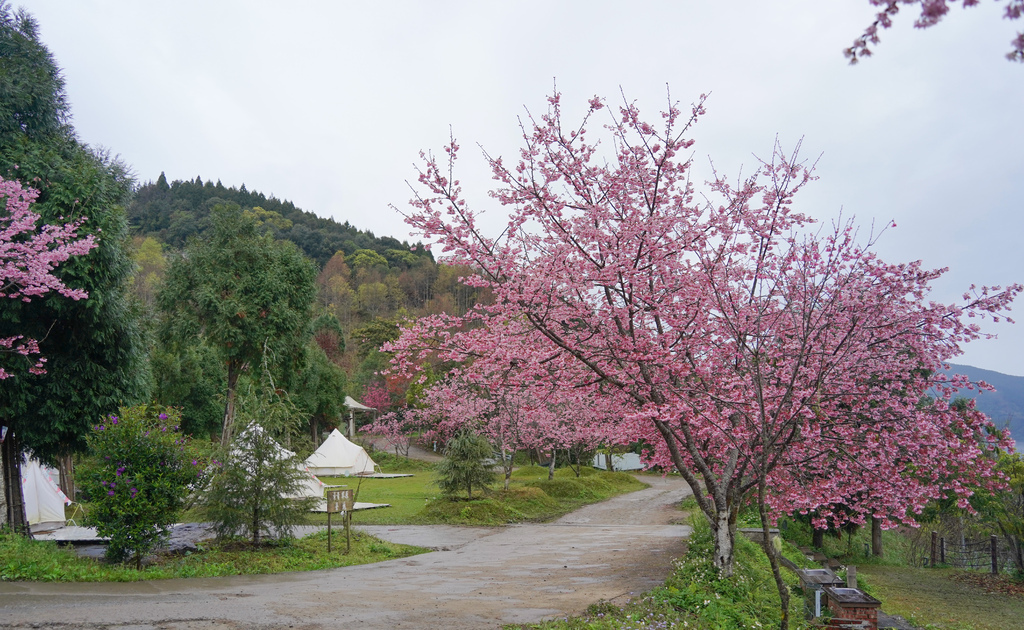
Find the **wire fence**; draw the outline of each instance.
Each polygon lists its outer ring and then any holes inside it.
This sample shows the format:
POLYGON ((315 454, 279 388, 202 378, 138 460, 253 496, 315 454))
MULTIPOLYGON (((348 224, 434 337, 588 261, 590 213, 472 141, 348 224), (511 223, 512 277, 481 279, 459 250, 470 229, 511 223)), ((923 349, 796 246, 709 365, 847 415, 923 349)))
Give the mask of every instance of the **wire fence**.
POLYGON ((998 537, 994 535, 986 539, 974 540, 961 540, 953 542, 947 540, 936 532, 932 532, 931 551, 929 561, 930 566, 936 566, 940 564, 968 570, 987 571, 997 575, 1002 567, 1012 566, 1013 559, 1011 555, 1011 551, 1006 544, 1000 544, 998 537))

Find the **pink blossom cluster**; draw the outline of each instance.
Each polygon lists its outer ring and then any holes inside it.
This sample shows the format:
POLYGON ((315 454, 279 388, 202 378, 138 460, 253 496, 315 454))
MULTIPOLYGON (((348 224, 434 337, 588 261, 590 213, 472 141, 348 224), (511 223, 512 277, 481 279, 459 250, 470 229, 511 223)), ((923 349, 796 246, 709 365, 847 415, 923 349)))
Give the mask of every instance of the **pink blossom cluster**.
POLYGON ((998 487, 991 450, 1009 447, 1008 437, 995 438, 990 420, 974 410, 956 411, 949 403, 958 390, 973 386, 961 377, 946 381, 939 371, 966 343, 984 336, 975 320, 1000 319, 1022 286, 972 288, 957 305, 928 301, 929 285, 945 271, 881 261, 871 248, 878 235, 861 235, 851 220, 812 230, 810 219, 794 210, 795 195, 813 180, 813 166, 779 150, 752 175, 734 186, 718 173, 699 196, 690 178, 686 133, 703 112, 703 97, 685 113, 672 102, 657 125, 643 121, 635 104, 626 101, 605 126, 604 143, 589 138, 588 123, 606 107, 594 98, 582 125, 565 126, 557 93, 545 114, 523 124, 523 145, 516 165, 488 156, 497 187, 490 194, 508 209, 508 223, 499 237, 486 236, 453 175, 458 146, 452 140, 445 164, 426 154, 408 224, 458 262, 479 270, 462 281, 491 291, 495 300, 461 317, 440 314, 413 322, 391 346, 394 372, 416 379, 426 361, 457 362, 462 366, 429 390, 423 411, 439 429, 471 422, 511 449, 540 440, 564 444, 582 432, 595 440, 643 438, 656 447, 651 463, 676 469, 691 483, 699 505, 719 532, 728 532, 742 498, 761 491, 772 514, 818 510, 822 523, 878 517, 909 524, 930 499, 952 495, 964 502, 974 489, 998 487))
MULTIPOLYGON (((853 44, 844 54, 855 64, 860 58, 870 56, 872 52, 868 45, 879 44, 879 29, 891 28, 893 16, 899 12, 901 5, 920 5, 921 13, 913 25, 918 28, 926 28, 936 25, 949 11, 949 4, 955 4, 955 0, 867 0, 873 5, 881 8, 874 21, 853 44)), ((1024 62, 1024 32, 1020 32, 1011 42, 1011 50, 1006 56, 1009 60, 1024 62)), ((1007 2, 1004 13, 1004 19, 1019 19, 1024 13, 1024 0, 1004 0, 1007 2)), ((964 8, 978 5, 980 0, 963 0, 962 4, 964 8)))
MULTIPOLYGON (((5 199, 5 211, 0 216, 0 298, 20 299, 25 302, 53 290, 74 300, 87 298, 85 290, 69 288, 53 273, 57 266, 72 256, 83 255, 96 246, 92 234, 78 239, 77 231, 86 218, 70 222, 62 226, 50 225, 37 226, 40 216, 30 209, 38 194, 35 190, 23 188, 17 180, 7 180, 0 177, 0 198, 5 199)), ((28 355, 39 354, 38 341, 19 335, 0 338, 0 352, 28 355)), ((34 373, 42 372, 45 359, 40 358, 29 370, 34 373)), ((0 366, 0 380, 11 375, 0 366)))

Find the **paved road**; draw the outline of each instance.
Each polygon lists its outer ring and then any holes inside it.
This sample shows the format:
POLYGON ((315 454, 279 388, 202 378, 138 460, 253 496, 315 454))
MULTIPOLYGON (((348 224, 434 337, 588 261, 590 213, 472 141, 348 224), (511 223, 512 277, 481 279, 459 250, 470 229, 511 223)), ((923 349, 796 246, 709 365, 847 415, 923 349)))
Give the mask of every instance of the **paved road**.
POLYGON ((54 628, 66 630, 147 630, 324 629, 350 626, 364 628, 497 628, 506 623, 529 622, 579 611, 597 600, 621 600, 660 584, 670 571, 672 559, 681 555, 688 528, 677 523, 681 514, 673 506, 690 492, 682 480, 646 477, 653 487, 580 509, 553 523, 516 525, 502 528, 402 527, 374 527, 365 529, 386 539, 436 548, 436 552, 376 564, 315 572, 207 579, 154 581, 123 584, 0 583, 0 628, 54 628))

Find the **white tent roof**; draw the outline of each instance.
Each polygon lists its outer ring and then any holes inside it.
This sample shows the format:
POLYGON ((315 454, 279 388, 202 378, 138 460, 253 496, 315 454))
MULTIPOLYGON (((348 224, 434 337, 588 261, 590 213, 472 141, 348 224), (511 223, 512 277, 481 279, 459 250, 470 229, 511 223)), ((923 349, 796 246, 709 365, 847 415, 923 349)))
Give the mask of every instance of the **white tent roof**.
POLYGON ((366 406, 360 403, 354 399, 350 396, 345 396, 345 406, 351 410, 372 411, 376 411, 376 409, 371 407, 366 406))
POLYGON ((344 476, 373 473, 376 465, 363 448, 345 438, 338 430, 334 429, 320 447, 306 460, 306 464, 314 474, 322 476, 344 476))
MULTIPOLYGON (((297 498, 314 497, 323 500, 325 486, 310 470, 303 461, 296 464, 304 473, 300 490, 295 494, 288 496, 291 498, 297 498)), ((295 456, 295 453, 283 447, 275 441, 274 444, 276 446, 279 458, 282 459, 295 456)), ((239 437, 250 431, 264 432, 264 428, 257 424, 251 424, 239 437)))
POLYGON ((71 503, 70 499, 64 494, 54 480, 50 471, 43 467, 37 459, 25 457, 21 466, 23 492, 25 501, 25 509, 30 528, 34 531, 63 526, 65 522, 64 506, 71 503))

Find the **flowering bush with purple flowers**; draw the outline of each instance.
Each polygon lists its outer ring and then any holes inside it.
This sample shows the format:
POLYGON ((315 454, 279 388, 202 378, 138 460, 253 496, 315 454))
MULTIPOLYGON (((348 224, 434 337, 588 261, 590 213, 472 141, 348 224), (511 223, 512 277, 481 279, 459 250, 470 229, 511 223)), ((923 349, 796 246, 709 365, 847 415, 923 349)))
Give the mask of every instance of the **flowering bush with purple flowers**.
POLYGON ((99 535, 111 538, 106 552, 109 560, 121 562, 131 559, 140 567, 142 558, 165 538, 192 487, 201 478, 203 467, 188 438, 180 433, 180 412, 171 407, 140 405, 120 409, 117 415, 107 416, 94 426, 88 442, 98 464, 84 472, 85 488, 93 500, 89 520, 97 527, 99 535))

